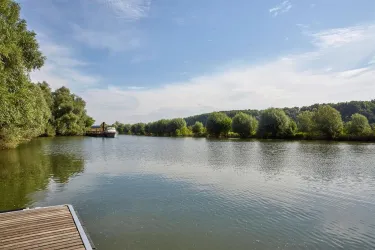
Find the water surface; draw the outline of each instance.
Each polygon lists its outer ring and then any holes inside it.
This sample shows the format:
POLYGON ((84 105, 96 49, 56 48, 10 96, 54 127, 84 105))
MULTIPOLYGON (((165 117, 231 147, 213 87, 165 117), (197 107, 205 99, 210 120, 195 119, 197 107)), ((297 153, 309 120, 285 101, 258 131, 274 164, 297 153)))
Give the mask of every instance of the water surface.
POLYGON ((278 249, 375 249, 375 144, 355 143, 217 140, 186 138, 166 138, 121 136, 113 139, 81 137, 61 138, 40 138, 13 150, 0 151, 0 210, 73 203, 97 249, 278 249))

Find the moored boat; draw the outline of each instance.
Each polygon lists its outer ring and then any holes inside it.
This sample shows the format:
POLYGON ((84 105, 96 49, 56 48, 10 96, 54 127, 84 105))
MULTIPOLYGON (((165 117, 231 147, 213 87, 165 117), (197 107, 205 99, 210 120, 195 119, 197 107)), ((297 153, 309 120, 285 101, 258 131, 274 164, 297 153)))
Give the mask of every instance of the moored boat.
POLYGON ((105 137, 114 138, 116 137, 118 133, 114 127, 107 127, 105 131, 104 130, 104 135, 105 137))

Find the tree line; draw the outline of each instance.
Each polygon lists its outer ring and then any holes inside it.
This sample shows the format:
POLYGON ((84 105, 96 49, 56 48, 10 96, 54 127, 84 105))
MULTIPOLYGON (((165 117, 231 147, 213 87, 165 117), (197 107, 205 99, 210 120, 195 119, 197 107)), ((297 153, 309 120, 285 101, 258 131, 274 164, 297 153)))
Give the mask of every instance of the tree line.
POLYGON ((186 120, 182 118, 178 118, 169 120, 165 119, 149 123, 124 124, 117 122, 113 125, 123 134, 162 136, 198 136, 221 137, 257 138, 306 139, 332 139, 375 140, 375 125, 371 126, 366 116, 362 114, 356 113, 352 115, 347 122, 343 121, 341 114, 338 110, 329 105, 320 105, 311 110, 305 110, 298 113, 294 119, 287 115, 284 109, 270 108, 259 112, 257 117, 250 114, 239 111, 232 118, 223 112, 214 112, 209 114, 204 125, 201 121, 197 121, 192 125, 188 126, 186 120))
MULTIPOLYGON (((295 121, 297 121, 298 114, 304 111, 311 111, 323 105, 328 105, 334 108, 339 111, 341 115, 344 122, 348 122, 351 118, 352 115, 357 113, 365 116, 368 120, 370 124, 375 124, 375 99, 370 101, 355 101, 335 103, 319 104, 314 104, 310 106, 298 107, 294 107, 290 108, 286 107, 282 109, 287 115, 295 121)), ((246 109, 248 110, 240 110, 220 111, 232 118, 239 112, 244 112, 242 113, 248 114, 258 119, 262 111, 260 110, 246 109)), ((208 117, 210 113, 203 114, 192 116, 185 118, 188 126, 194 125, 195 121, 199 121, 206 125, 208 117)))
POLYGON ((65 87, 52 91, 49 85, 45 82, 34 84, 30 79, 29 75, 31 71, 39 69, 42 67, 46 59, 41 52, 34 32, 27 29, 26 21, 20 18, 20 8, 19 4, 11 0, 2 0, 0 6, 0 149, 15 147, 21 143, 38 136, 67 135, 80 135, 84 133, 87 127, 89 127, 93 124, 94 120, 86 114, 85 106, 86 104, 83 99, 71 93, 69 89, 65 87))

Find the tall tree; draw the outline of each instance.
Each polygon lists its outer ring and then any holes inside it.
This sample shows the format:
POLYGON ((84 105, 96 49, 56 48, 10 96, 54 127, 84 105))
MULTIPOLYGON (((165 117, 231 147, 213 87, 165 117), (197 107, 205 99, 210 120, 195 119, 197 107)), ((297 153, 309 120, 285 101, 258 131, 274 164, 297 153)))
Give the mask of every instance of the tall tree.
POLYGON ((197 121, 192 127, 192 132, 196 135, 200 135, 204 133, 204 127, 203 123, 197 121))
POLYGON ((316 112, 314 112, 313 118, 314 124, 315 122, 316 130, 319 132, 323 135, 329 138, 335 138, 341 134, 342 134, 343 128, 343 123, 340 112, 328 105, 321 105, 323 106, 319 106, 316 112))
POLYGON ((175 135, 176 135, 176 130, 180 130, 185 127, 186 127, 186 121, 184 119, 180 118, 176 118, 169 121, 167 127, 167 134, 168 132, 170 136, 175 135))
POLYGON ((262 112, 260 119, 258 130, 258 135, 261 137, 269 137, 267 136, 276 137, 283 137, 291 135, 296 132, 296 125, 292 121, 285 113, 282 109, 270 108, 262 112))
POLYGON ((239 113, 235 115, 232 121, 232 131, 239 134, 241 138, 246 138, 255 134, 257 130, 258 125, 258 121, 253 117, 250 115, 240 112, 239 113))
POLYGON ((348 134, 358 136, 371 134, 372 130, 367 118, 363 115, 356 113, 358 114, 353 114, 350 121, 346 123, 346 127, 345 125, 348 134))
POLYGON ((209 115, 209 116, 207 120, 206 128, 209 135, 215 136, 218 137, 221 135, 227 135, 231 128, 232 119, 225 114, 220 112, 214 112, 209 115))
POLYGON ((27 29, 26 21, 20 18, 20 7, 18 3, 10 0, 1 0, 0 3, 0 148, 16 147, 20 143, 28 140, 43 133, 51 115, 41 89, 37 86, 29 81, 29 73, 33 70, 41 68, 45 59, 42 55, 35 37, 35 33, 27 29))
POLYGON ((314 113, 311 111, 304 111, 297 115, 298 128, 300 132, 303 132, 308 133, 312 132, 314 128, 313 117, 314 113))
POLYGON ((71 93, 69 89, 65 87, 62 87, 53 92, 54 104, 52 112, 55 122, 56 134, 61 135, 81 135, 85 133, 86 128, 92 125, 93 119, 86 114, 85 105, 86 105, 85 101, 81 98, 71 93))

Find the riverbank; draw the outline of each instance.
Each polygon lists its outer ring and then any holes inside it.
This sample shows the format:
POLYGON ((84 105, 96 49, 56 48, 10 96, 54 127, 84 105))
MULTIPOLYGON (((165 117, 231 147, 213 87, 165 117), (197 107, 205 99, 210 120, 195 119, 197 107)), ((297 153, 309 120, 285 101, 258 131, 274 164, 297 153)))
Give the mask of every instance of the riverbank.
POLYGON ((164 135, 160 136, 156 135, 143 135, 123 134, 119 134, 122 135, 136 136, 149 137, 155 137, 186 138, 196 138, 219 139, 236 139, 240 141, 246 141, 255 139, 258 140, 274 140, 297 141, 339 141, 346 142, 344 141, 353 142, 375 142, 375 135, 363 136, 358 136, 342 135, 336 138, 328 138, 320 136, 315 136, 299 135, 281 138, 279 137, 258 137, 254 136, 252 137, 242 138, 237 134, 233 134, 226 136, 214 137, 206 135, 198 135, 178 136, 174 136, 164 135))

